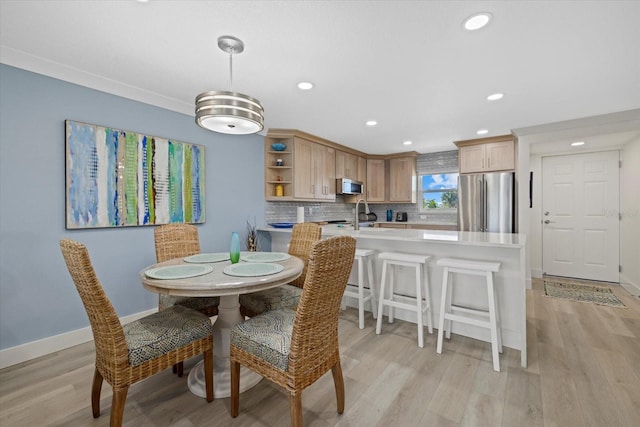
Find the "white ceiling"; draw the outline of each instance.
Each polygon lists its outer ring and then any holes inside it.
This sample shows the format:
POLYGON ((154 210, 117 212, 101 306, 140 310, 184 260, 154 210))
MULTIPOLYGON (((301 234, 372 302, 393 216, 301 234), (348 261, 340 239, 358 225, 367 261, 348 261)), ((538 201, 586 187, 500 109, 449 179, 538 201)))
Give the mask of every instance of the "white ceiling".
POLYGON ((228 56, 217 48, 217 38, 228 33, 245 41, 245 52, 234 57, 234 90, 260 99, 265 108, 265 128, 296 128, 375 155, 410 150, 425 153, 455 148, 451 141, 477 138, 477 129, 489 129, 488 137, 522 129, 524 134, 552 132, 556 123, 594 116, 618 118, 614 113, 634 111, 623 129, 612 129, 612 133, 640 128, 640 1, 157 1, 0 1, 0 61, 8 64, 192 115, 195 95, 207 90, 229 90, 228 56), (488 10, 494 17, 489 27, 471 33, 462 29, 462 20, 476 12, 488 10), (312 91, 299 91, 295 85, 304 79, 316 83, 312 91), (485 97, 494 92, 506 93, 501 101, 488 102, 485 97), (363 123, 370 118, 378 121, 378 127, 369 128, 363 123), (402 144, 405 139, 414 141, 410 148, 402 144))

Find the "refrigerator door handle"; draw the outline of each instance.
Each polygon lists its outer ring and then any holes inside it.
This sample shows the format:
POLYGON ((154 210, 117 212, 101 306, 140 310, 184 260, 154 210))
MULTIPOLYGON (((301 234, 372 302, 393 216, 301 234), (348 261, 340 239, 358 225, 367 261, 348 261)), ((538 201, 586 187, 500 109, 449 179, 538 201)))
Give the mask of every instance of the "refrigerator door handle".
POLYGON ((483 201, 483 227, 481 231, 486 232, 488 229, 488 203, 487 199, 488 195, 488 185, 487 181, 483 178, 483 193, 482 197, 483 201))

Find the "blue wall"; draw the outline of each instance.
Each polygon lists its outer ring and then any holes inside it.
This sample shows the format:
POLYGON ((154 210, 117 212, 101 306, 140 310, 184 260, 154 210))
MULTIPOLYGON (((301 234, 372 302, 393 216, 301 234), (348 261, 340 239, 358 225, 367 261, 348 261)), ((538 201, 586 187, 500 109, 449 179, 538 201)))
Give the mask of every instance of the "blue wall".
POLYGON ((98 276, 120 317, 157 307, 157 296, 143 289, 137 275, 142 268, 155 262, 153 227, 133 227, 117 229, 65 230, 65 118, 204 145, 206 149, 206 223, 199 226, 202 252, 227 250, 231 230, 246 234, 246 221, 256 218, 258 225, 264 224, 263 161, 263 137, 259 135, 231 136, 206 131, 198 127, 192 117, 0 64, 0 350, 88 326, 86 314, 64 263, 58 244, 60 238, 70 238, 86 243, 98 276))

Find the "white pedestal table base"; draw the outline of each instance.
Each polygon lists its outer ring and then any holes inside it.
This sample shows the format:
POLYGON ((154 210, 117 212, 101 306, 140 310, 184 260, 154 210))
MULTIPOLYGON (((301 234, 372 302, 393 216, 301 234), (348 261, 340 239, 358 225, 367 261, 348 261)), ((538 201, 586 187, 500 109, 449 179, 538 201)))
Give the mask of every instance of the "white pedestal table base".
MULTIPOLYGON (((214 356, 214 398, 230 397, 230 334, 231 328, 243 320, 239 310, 239 295, 234 295, 220 297, 220 301, 218 318, 213 326, 214 356)), ((206 398, 204 361, 199 361, 190 371, 188 377, 188 386, 190 391, 197 396, 206 398)), ((254 387, 263 377, 248 369, 242 367, 240 374, 240 393, 254 387)))

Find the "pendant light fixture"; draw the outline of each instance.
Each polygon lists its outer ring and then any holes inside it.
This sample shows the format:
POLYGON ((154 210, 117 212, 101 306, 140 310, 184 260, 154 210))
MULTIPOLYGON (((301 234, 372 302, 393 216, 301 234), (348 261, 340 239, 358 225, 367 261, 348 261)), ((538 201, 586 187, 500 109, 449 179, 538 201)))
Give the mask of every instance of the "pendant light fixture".
POLYGON ((264 129, 264 110, 259 100, 240 93, 231 91, 233 76, 232 55, 242 53, 244 49, 244 43, 236 37, 226 35, 218 38, 218 47, 223 51, 229 54, 229 66, 230 72, 229 91, 210 91, 202 93, 196 97, 196 123, 203 128, 220 133, 240 135, 257 133, 264 129))

